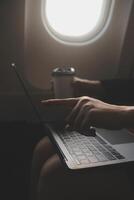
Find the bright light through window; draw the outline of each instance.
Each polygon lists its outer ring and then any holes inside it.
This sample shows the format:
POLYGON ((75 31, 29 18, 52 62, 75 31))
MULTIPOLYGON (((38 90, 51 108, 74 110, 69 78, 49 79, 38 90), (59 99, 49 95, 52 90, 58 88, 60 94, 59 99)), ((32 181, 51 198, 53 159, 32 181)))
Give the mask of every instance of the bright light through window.
POLYGON ((79 38, 84 36, 94 31, 97 27, 103 14, 104 10, 104 4, 109 1, 107 0, 46 0, 44 4, 43 5, 43 18, 45 18, 47 22, 47 24, 52 31, 62 36, 66 37, 79 38))

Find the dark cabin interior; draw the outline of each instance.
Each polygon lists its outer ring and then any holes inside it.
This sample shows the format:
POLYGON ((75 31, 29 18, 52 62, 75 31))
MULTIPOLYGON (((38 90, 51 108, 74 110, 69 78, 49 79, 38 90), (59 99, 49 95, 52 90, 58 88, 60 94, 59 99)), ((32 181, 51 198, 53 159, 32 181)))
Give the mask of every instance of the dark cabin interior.
MULTIPOLYGON (((50 75, 50 71, 43 69, 42 65, 46 65, 50 62, 43 63, 43 54, 35 56, 41 45, 41 49, 40 51, 46 53, 46 47, 48 44, 53 45, 50 41, 48 34, 46 37, 49 41, 45 48, 42 43, 42 36, 38 37, 39 32, 43 30, 39 23, 37 27, 38 15, 37 17, 35 8, 33 5, 33 14, 37 20, 35 20, 36 28, 38 27, 38 31, 33 32, 33 36, 31 33, 31 40, 28 44, 28 53, 25 52, 25 45, 26 35, 24 35, 33 31, 28 29, 26 34, 26 27, 25 23, 27 9, 26 5, 32 1, 22 0, 0 0, 0 19, 1 23, 0 36, 0 102, 0 154, 1 161, 0 172, 1 189, 0 196, 1 199, 29 199, 30 173, 32 154, 35 146, 40 139, 44 136, 45 132, 41 127, 38 119, 19 82, 15 74, 10 67, 11 62, 16 62, 16 63, 24 78, 26 83, 32 94, 36 103, 41 99, 53 97, 50 91, 50 85, 45 82, 43 74, 50 75), (32 45, 33 40, 36 43, 32 45), (34 56, 35 60, 31 61, 34 56), (36 67, 34 65, 36 59, 36 67), (32 48, 36 50, 31 51, 32 48), (31 75, 32 70, 33 70, 33 74, 31 75), (44 88, 45 83, 47 86, 44 88)), ((126 26, 126 31, 124 31, 123 36, 122 43, 119 44, 120 48, 120 54, 115 58, 116 62, 118 59, 117 69, 108 74, 109 69, 105 70, 107 66, 111 66, 115 64, 111 62, 115 54, 115 46, 110 45, 111 50, 109 50, 109 54, 111 53, 112 58, 107 57, 105 63, 102 61, 101 65, 104 65, 104 73, 99 71, 95 74, 95 70, 98 70, 98 66, 99 64, 91 59, 91 64, 87 58, 87 63, 81 62, 80 64, 72 59, 72 55, 67 52, 71 51, 68 46, 64 51, 63 46, 61 46, 54 41, 54 46, 62 51, 61 55, 55 54, 53 49, 49 46, 49 54, 52 50, 52 55, 55 57, 53 62, 51 55, 49 58, 51 64, 50 69, 55 65, 55 60, 58 59, 57 64, 62 64, 65 57, 68 54, 65 63, 69 58, 73 64, 84 65, 83 71, 78 67, 78 74, 82 77, 95 79, 100 78, 107 78, 107 79, 116 77, 125 78, 134 78, 134 44, 133 40, 134 34, 134 3, 132 0, 131 9, 125 14, 125 8, 128 9, 128 2, 130 1, 123 0, 123 4, 121 14, 121 18, 123 14, 128 17, 127 24, 117 24, 121 23, 115 18, 115 30, 118 26, 126 26), (88 74, 88 63, 95 66, 90 68, 93 72, 90 76, 90 70, 88 74), (64 57, 60 61, 60 56, 64 57)), ((111 31, 107 40, 113 42, 121 38, 120 31, 115 32, 113 31, 114 38, 112 40, 112 30, 108 30, 111 31)), ((99 48, 105 48, 109 47, 105 43, 104 46, 100 43, 98 46, 98 55, 105 60, 105 52, 100 53, 99 48)), ((89 57, 88 57, 88 53, 85 53, 88 59, 92 54, 89 48, 89 57)), ((74 56, 80 55, 81 51, 76 52, 74 56)), ((120 17, 120 13, 115 13, 115 17, 120 17)), ((122 0, 117 0, 118 4, 122 4, 122 0)), ((27 16, 30 21, 31 13, 27 16)), ((81 50, 85 52, 88 50, 83 48, 81 50)), ((116 5, 118 11, 120 5, 116 5)), ((47 82, 50 78, 48 75, 47 82)), ((32 20, 30 24, 34 24, 32 20)), ((29 39, 29 35, 26 37, 29 39)), ((74 50, 72 46, 71 50, 74 50)), ((93 50, 95 55, 95 50, 93 50)))

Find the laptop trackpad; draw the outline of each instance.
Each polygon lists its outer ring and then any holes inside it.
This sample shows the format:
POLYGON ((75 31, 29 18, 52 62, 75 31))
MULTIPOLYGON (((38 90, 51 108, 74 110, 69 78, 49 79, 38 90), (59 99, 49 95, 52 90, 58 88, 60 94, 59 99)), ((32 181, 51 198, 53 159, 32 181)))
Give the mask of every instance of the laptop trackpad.
POLYGON ((134 133, 131 132, 126 130, 126 129, 121 130, 117 131, 100 129, 97 129, 97 132, 103 137, 110 143, 113 145, 117 144, 130 143, 134 143, 134 133))

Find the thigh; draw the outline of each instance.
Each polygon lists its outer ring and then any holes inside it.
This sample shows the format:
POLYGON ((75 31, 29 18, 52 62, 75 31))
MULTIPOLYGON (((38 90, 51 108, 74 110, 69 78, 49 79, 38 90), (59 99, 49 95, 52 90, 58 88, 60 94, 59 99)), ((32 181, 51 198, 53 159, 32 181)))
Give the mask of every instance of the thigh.
POLYGON ((33 154, 32 164, 31 171, 31 178, 30 182, 31 180, 30 191, 30 195, 32 200, 36 199, 37 191, 37 187, 40 174, 40 171, 42 167, 43 163, 45 163, 54 153, 55 155, 55 150, 51 142, 48 137, 45 137, 37 144, 33 154))
POLYGON ((38 187, 38 200, 54 200, 52 199, 59 200, 76 200, 74 199, 80 200, 84 200, 95 199, 99 198, 101 194, 100 191, 102 192, 100 189, 102 183, 99 178, 97 172, 96 174, 96 170, 88 169, 90 170, 81 170, 73 171, 66 168, 65 168, 57 154, 54 154, 43 166, 40 175, 38 187))
POLYGON ((56 152, 55 149, 48 136, 46 136, 40 141, 39 141, 34 150, 33 155, 33 161, 35 160, 36 165, 38 163, 40 163, 42 165, 48 158, 56 152))
POLYGON ((65 168, 57 154, 55 154, 44 164, 41 171, 40 176, 38 187, 38 199, 41 200, 47 199, 49 200, 53 199, 58 200, 64 199, 65 200, 75 200, 73 199, 82 200, 87 200, 92 199, 96 200, 101 198, 102 199, 115 199, 113 200, 122 199, 131 199, 133 193, 130 187, 128 179, 123 168, 105 167, 107 168, 94 168, 83 170, 72 171, 65 168))

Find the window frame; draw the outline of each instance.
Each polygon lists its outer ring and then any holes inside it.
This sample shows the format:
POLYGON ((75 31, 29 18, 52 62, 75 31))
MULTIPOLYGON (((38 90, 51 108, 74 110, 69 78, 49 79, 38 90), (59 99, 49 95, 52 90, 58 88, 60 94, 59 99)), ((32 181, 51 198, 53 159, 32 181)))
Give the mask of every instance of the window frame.
POLYGON ((44 9, 46 5, 46 1, 48 0, 42 0, 41 7, 41 16, 43 24, 49 34, 56 40, 65 44, 74 45, 83 45, 91 43, 95 41, 102 36, 102 35, 106 30, 110 22, 112 15, 115 2, 115 0, 103 0, 104 2, 103 1, 102 15, 98 21, 94 29, 88 33, 83 35, 84 36, 66 36, 59 33, 50 25, 46 15, 46 12, 44 12, 44 9))

